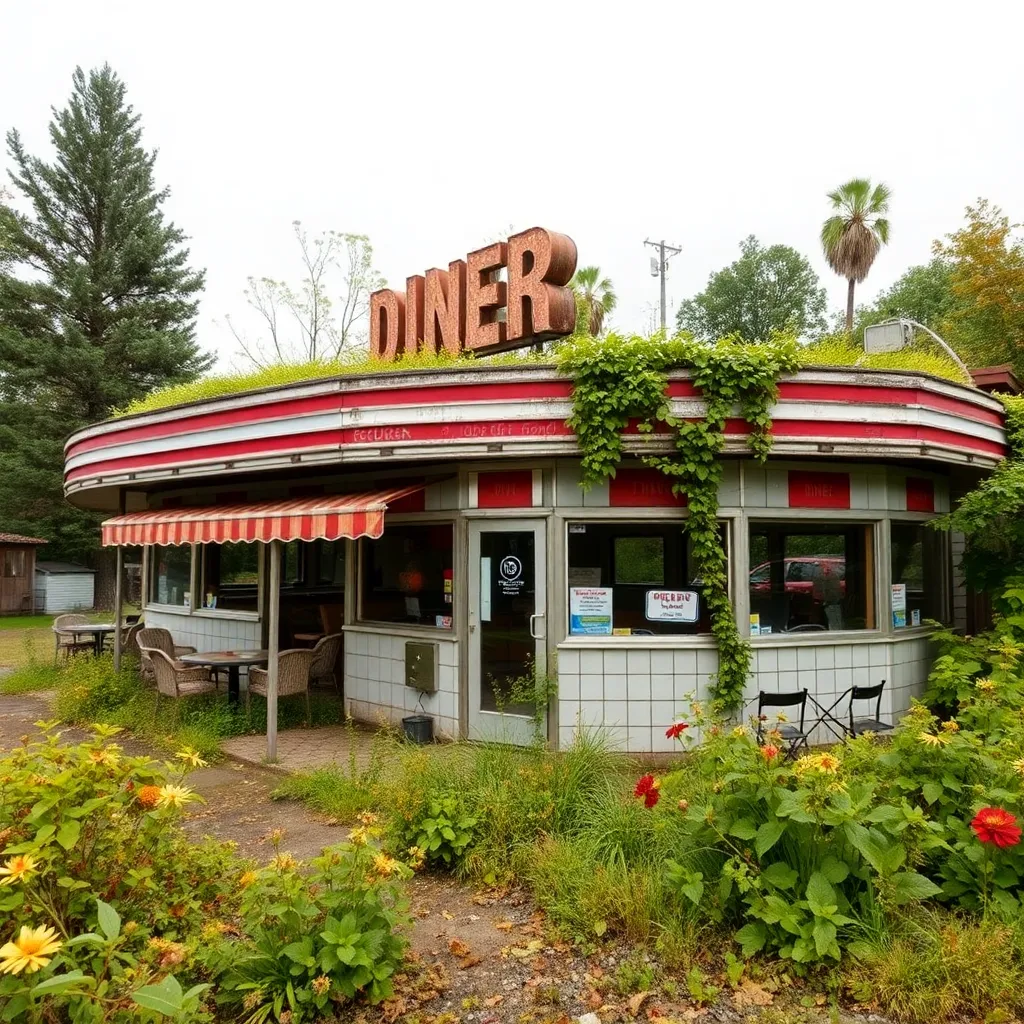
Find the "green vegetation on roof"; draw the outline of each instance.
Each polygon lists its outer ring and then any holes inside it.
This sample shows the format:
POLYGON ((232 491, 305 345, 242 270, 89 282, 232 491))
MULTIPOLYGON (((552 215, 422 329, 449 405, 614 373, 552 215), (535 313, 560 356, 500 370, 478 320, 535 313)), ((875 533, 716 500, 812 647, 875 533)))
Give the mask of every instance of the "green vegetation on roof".
MULTIPOLYGON (((469 354, 455 357, 445 354, 422 353, 404 357, 394 362, 384 362, 361 352, 340 360, 278 365, 231 374, 206 376, 187 384, 177 385, 155 391, 131 403, 115 415, 122 416, 143 413, 188 403, 213 399, 252 390, 318 380, 337 376, 439 369, 469 365, 507 365, 525 362, 550 361, 557 356, 557 345, 554 351, 539 355, 530 350, 477 358, 469 354)), ((899 371, 921 371, 962 384, 971 384, 970 379, 957 364, 937 348, 920 342, 898 352, 865 354, 861 347, 841 334, 824 338, 799 349, 798 357, 802 367, 858 367, 899 371)))

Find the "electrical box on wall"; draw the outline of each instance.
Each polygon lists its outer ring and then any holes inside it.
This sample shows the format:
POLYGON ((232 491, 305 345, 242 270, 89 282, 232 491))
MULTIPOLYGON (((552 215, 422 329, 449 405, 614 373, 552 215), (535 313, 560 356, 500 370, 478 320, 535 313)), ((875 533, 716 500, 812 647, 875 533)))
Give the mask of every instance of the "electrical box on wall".
POLYGON ((407 641, 405 645, 405 685, 426 694, 434 694, 437 689, 439 650, 438 644, 425 642, 407 641))

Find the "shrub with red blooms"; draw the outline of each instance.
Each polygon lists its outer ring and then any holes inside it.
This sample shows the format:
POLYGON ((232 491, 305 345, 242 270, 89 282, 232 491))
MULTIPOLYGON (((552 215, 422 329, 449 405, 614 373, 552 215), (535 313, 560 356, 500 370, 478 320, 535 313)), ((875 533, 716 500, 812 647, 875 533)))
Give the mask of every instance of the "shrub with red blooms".
POLYGON ((980 809, 971 822, 971 826, 981 843, 989 843, 1001 848, 1013 847, 1020 843, 1022 832, 1015 815, 1002 808, 988 807, 980 809))
POLYGON ((761 753, 766 761, 772 761, 777 757, 780 751, 778 747, 772 744, 768 744, 761 747, 761 753))
POLYGON ((666 730, 666 738, 677 739, 681 737, 685 730, 689 728, 689 724, 684 722, 676 722, 666 730))
POLYGON ((634 795, 639 798, 643 798, 645 807, 649 809, 653 808, 658 802, 660 798, 659 788, 661 783, 650 774, 647 774, 640 778, 634 790, 634 795))

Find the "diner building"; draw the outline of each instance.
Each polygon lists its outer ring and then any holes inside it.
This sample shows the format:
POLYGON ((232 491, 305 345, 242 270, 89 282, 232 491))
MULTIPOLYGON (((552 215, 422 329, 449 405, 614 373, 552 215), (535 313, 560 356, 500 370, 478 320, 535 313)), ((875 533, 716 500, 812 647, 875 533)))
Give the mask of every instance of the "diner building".
MULTIPOLYGON (((79 430, 66 444, 65 490, 72 504, 109 513, 104 542, 144 545, 144 621, 169 629, 176 642, 207 650, 297 646, 297 635, 340 630, 345 637, 338 674, 346 707, 357 720, 396 722, 420 710, 433 718, 437 737, 528 740, 534 727, 528 710, 502 701, 510 680, 546 672, 555 685, 545 724, 550 743, 565 747, 579 727, 603 727, 617 747, 638 753, 671 749, 665 730, 697 698, 707 698, 717 667, 717 654, 687 536, 687 501, 640 457, 671 448, 669 436, 626 431, 624 461, 608 483, 582 487, 579 440, 569 427, 572 382, 543 362, 474 362, 441 368, 347 375, 267 388, 118 418, 79 430), (271 586, 270 557, 280 551, 279 585, 271 586)), ((754 648, 747 695, 805 689, 825 707, 853 684, 885 683, 881 713, 887 721, 902 713, 927 680, 932 623, 962 624, 967 597, 957 577, 952 538, 928 525, 997 464, 1006 451, 1002 406, 986 392, 923 373, 845 368, 804 369, 782 381, 773 416, 773 448, 766 465, 751 458, 742 419, 729 420, 719 496, 720 523, 736 620, 754 648)), ((670 374, 669 399, 675 417, 701 418, 704 406, 686 371, 670 374)))

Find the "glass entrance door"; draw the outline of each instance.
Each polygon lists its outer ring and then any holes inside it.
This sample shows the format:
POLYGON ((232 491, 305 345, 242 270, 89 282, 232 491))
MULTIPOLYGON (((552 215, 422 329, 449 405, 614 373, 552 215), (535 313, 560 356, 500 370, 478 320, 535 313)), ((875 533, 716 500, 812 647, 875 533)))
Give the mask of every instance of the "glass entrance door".
POLYGON ((546 670, 546 561, 544 520, 477 520, 470 524, 469 688, 470 692, 469 738, 527 744, 533 736, 534 706, 526 697, 533 692, 534 678, 546 670))

